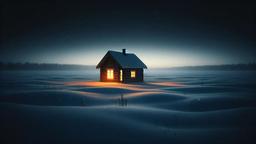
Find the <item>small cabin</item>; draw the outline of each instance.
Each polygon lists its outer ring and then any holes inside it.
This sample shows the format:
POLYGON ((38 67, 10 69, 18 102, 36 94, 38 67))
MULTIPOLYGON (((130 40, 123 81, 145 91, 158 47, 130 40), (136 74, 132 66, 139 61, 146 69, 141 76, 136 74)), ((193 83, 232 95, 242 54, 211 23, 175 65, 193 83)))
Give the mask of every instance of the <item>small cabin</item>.
POLYGON ((144 81, 144 71, 147 67, 135 54, 131 53, 126 53, 126 49, 123 49, 122 52, 112 51, 108 51, 96 67, 98 69, 99 67, 100 71, 100 81, 105 82, 122 82, 126 83, 131 82, 140 82, 144 81))

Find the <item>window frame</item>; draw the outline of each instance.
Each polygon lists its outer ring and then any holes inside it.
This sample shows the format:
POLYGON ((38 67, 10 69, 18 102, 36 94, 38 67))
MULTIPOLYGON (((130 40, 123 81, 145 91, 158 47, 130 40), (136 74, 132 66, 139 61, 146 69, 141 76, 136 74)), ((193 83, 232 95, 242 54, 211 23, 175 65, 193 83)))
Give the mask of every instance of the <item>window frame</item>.
POLYGON ((136 70, 131 70, 130 73, 130 77, 134 79, 136 78, 136 70))
POLYGON ((112 68, 108 68, 107 71, 107 80, 113 80, 114 78, 114 69, 112 68))

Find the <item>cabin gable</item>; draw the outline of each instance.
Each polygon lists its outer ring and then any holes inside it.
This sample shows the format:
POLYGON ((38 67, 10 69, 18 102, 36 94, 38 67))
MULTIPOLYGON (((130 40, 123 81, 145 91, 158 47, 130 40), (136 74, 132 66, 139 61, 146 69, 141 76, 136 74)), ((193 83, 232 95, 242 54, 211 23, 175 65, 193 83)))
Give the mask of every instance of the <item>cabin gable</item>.
POLYGON ((108 56, 104 62, 100 67, 100 81, 104 81, 117 82, 119 81, 119 77, 120 73, 119 75, 120 68, 119 64, 110 56, 109 57, 108 56), (108 79, 108 73, 107 75, 108 70, 113 70, 113 79, 108 79))

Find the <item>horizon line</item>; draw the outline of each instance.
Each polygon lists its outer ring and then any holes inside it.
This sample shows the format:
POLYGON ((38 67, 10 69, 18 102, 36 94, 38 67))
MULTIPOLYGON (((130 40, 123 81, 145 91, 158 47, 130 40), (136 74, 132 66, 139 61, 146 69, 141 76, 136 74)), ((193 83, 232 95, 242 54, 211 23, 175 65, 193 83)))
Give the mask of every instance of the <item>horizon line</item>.
MULTIPOLYGON (((208 64, 200 65, 190 65, 170 66, 162 67, 160 66, 161 67, 154 66, 149 67, 151 66, 148 67, 154 69, 156 68, 158 69, 165 68, 175 68, 196 67, 200 67, 217 66, 223 66, 240 65, 256 65, 256 62, 249 62, 247 63, 237 63, 221 64, 212 64, 206 65, 208 64)), ((70 63, 72 64, 58 63, 46 63, 30 62, 1 62, 0 60, 0 64, 24 64, 22 65, 26 64, 30 64, 47 65, 60 65, 79 66, 83 66, 96 67, 97 64, 95 65, 78 64, 74 64, 70 63)))

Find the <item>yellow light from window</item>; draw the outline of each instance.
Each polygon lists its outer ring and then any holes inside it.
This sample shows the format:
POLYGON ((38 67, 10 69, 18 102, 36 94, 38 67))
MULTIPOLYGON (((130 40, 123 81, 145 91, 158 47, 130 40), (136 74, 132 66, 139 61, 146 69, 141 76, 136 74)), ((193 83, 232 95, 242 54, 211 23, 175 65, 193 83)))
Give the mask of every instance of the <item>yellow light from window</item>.
POLYGON ((112 69, 107 69, 107 79, 114 79, 114 70, 112 69))
POLYGON ((131 78, 135 78, 136 76, 136 72, 137 71, 133 70, 131 72, 131 78))
POLYGON ((120 81, 123 81, 123 72, 124 71, 120 70, 120 81))

